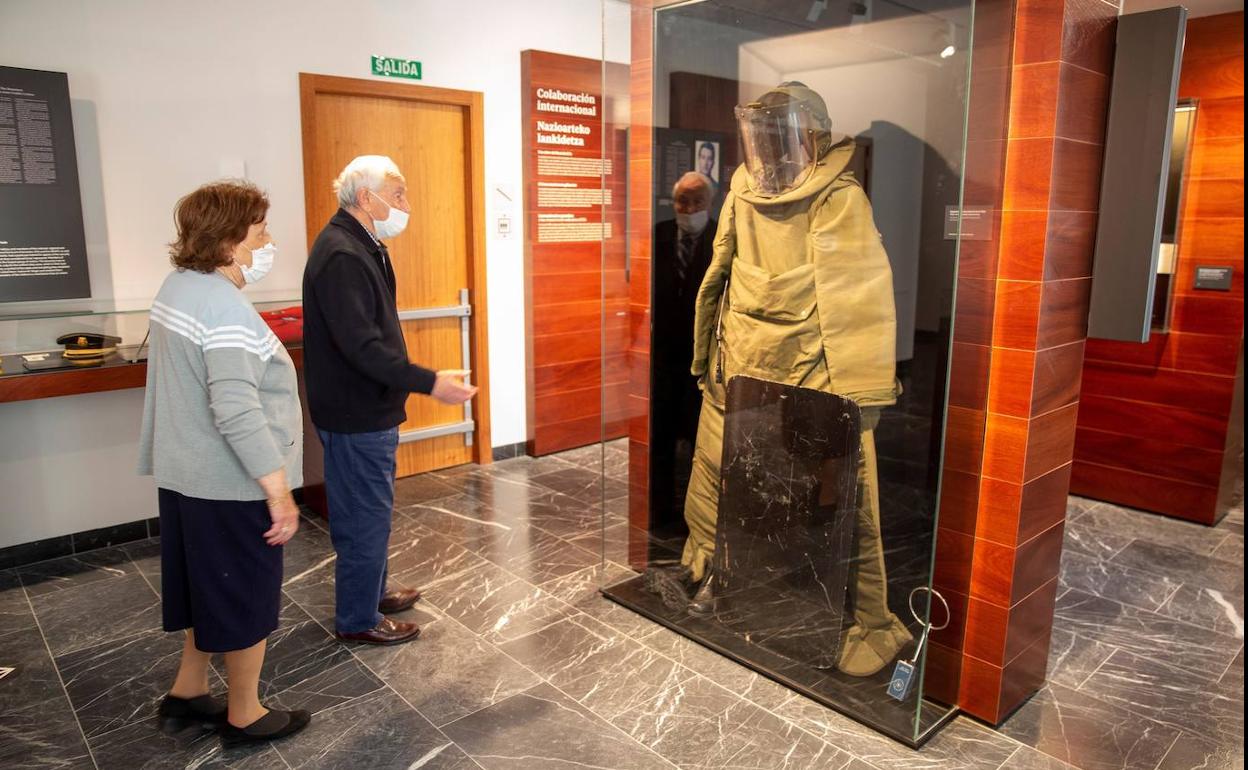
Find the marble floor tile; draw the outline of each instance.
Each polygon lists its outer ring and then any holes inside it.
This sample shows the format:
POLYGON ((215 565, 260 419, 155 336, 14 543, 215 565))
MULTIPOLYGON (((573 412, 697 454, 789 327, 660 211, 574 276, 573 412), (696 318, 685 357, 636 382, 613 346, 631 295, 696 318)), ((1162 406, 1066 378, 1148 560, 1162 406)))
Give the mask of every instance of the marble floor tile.
POLYGON ((45 594, 32 599, 32 604, 52 654, 59 656, 72 651, 97 646, 106 642, 161 628, 160 598, 141 574, 136 571, 124 577, 91 583, 45 594), (109 622, 93 622, 106 617, 109 622))
POLYGON ((146 633, 62 655, 56 661, 66 689, 83 731, 89 739, 139 721, 151 721, 161 700, 168 692, 175 678, 181 657, 183 642, 181 634, 146 633))
POLYGON ((1167 546, 1141 540, 1137 540, 1114 556, 1111 562, 1130 568, 1161 574, 1185 584, 1213 589, 1227 595, 1244 595, 1244 566, 1242 562, 1235 563, 1216 560, 1206 554, 1194 552, 1185 548, 1167 546))
POLYGON ((1242 563, 1244 559, 1245 549, 1245 540, 1243 535, 1232 533, 1217 547, 1211 555, 1215 559, 1237 563, 1242 563))
MULTIPOLYGON (((629 546, 630 526, 625 522, 610 523, 605 529, 599 524, 594 525, 578 536, 567 538, 570 543, 596 554, 605 559, 619 563, 626 563, 629 558, 629 546)), ((640 530, 636 530, 641 542, 645 542, 645 534, 640 530)))
POLYGON ((629 456, 627 447, 595 444, 567 451, 554 455, 560 459, 595 472, 605 472, 608 477, 626 481, 629 468, 629 456))
POLYGON ((561 537, 575 537, 600 528, 602 520, 601 509, 596 503, 589 504, 543 486, 502 477, 484 477, 484 484, 478 489, 403 509, 402 514, 418 520, 431 512, 443 514, 428 517, 433 521, 423 522, 437 533, 443 534, 473 550, 473 543, 490 544, 505 533, 536 527, 561 537), (448 521, 442 517, 459 518, 460 522, 448 521), (442 526, 450 527, 444 532, 442 526))
POLYGON ((750 702, 769 710, 774 710, 796 695, 793 691, 669 629, 664 628, 644 638, 642 643, 675 660, 680 664, 750 702))
POLYGON ((286 583, 280 630, 274 634, 261 684, 266 702, 316 711, 310 730, 276 747, 222 753, 211 733, 160 734, 148 718, 175 669, 181 640, 159 631, 159 540, 155 539, 0 573, 0 664, 18 669, 0 682, 0 766, 93 767, 83 729, 100 768, 165 767, 404 767, 475 768, 640 767, 741 768, 1087 770, 1106 768, 1243 768, 1243 511, 1209 529, 1085 499, 1069 501, 1061 591, 1050 648, 1049 687, 1022 707, 1000 734, 961 718, 916 753, 600 596, 601 586, 627 579, 627 495, 597 504, 602 471, 618 482, 628 478, 626 441, 538 458, 518 458, 486 467, 466 466, 400 481, 391 553, 394 582, 422 588, 426 599, 402 617, 423 625, 421 640, 394 648, 343 646, 332 639, 335 557, 326 530, 309 519, 285 551, 286 583), (480 753, 475 762, 450 739, 461 736, 480 753), (607 562, 602 562, 603 509, 608 523, 607 562), (36 616, 51 644, 60 673, 49 655, 36 616), (109 617, 110 623, 81 623, 82 617, 109 617))
POLYGON ((1066 522, 1073 522, 1089 510, 1096 507, 1106 505, 1100 501, 1072 495, 1067 498, 1066 515, 1066 522))
POLYGON ((1244 507, 1241 487, 1239 500, 1238 504, 1230 510, 1216 526, 1217 530, 1244 536, 1244 507))
POLYGON ((600 504, 605 500, 617 498, 628 492, 626 484, 614 478, 604 477, 601 473, 578 467, 572 467, 532 477, 533 482, 586 504, 600 504))
POLYGON ((592 444, 585 446, 557 453, 555 457, 578 466, 592 470, 597 470, 601 468, 604 454, 608 449, 602 444, 592 444))
POLYGON ((1091 526, 1086 526, 1076 520, 1066 522, 1064 532, 1063 554, 1079 554, 1093 558, 1107 560, 1134 541, 1133 537, 1111 533, 1091 526))
POLYGON ((1048 680, 1076 689, 1079 688, 1116 649, 1103 643, 1074 634, 1061 627, 1055 626, 1052 631, 1048 667, 1048 680))
POLYGON ((20 628, 0 627, 0 666, 13 667, 14 671, 0 680, 0 768, 92 767, 87 745, 57 671, 37 627, 32 625, 20 628))
POLYGON ((0 571, 0 634, 35 625, 35 616, 16 572, 12 570, 0 571))
POLYGON ((487 707, 540 682, 536 675, 449 618, 440 618, 423 627, 420 638, 410 643, 391 647, 355 646, 355 655, 434 725, 441 725, 487 707))
POLYGON ((1223 686, 1237 689, 1242 693, 1244 689, 1244 664, 1245 652, 1242 648, 1238 655, 1220 679, 1219 681, 1223 686))
POLYGON ((410 587, 418 588, 445 576, 476 568, 484 564, 484 560, 451 540, 424 527, 405 522, 396 524, 392 533, 389 554, 389 573, 391 582, 410 587))
POLYGON ((669 658, 584 616, 576 616, 520 639, 500 646, 502 650, 608 721, 654 699, 668 688, 693 678, 695 674, 669 658))
POLYGON ((303 732, 276 746, 289 768, 325 770, 406 770, 411 767, 426 770, 475 770, 475 766, 460 749, 393 691, 383 689, 318 714, 303 732))
POLYGON ((160 546, 160 538, 154 538, 120 546, 125 551, 141 574, 145 577, 156 592, 161 593, 161 582, 162 568, 160 546))
POLYGON ((1108 561, 1073 552, 1063 554, 1059 579, 1062 587, 1079 590, 1152 611, 1156 611, 1168 601, 1180 587, 1180 582, 1170 576, 1124 566, 1114 561, 1108 561))
MULTIPOLYGON (((335 565, 332 561, 296 575, 288 575, 283 590, 287 597, 327 630, 332 632, 336 626, 334 621, 336 606, 335 583, 335 565)), ((419 602, 415 608, 395 617, 402 620, 422 624, 431 621, 434 617, 422 611, 419 602)), ((392 584, 402 584, 402 580, 397 575, 391 579, 392 584)))
POLYGON ((784 720, 742 699, 704 678, 699 677, 682 682, 674 683, 612 719, 614 724, 679 767, 701 770, 724 768, 744 770, 819 768, 845 762, 845 754, 784 720))
POLYGON ((293 575, 297 575, 321 565, 332 562, 335 557, 329 534, 324 530, 311 526, 301 526, 298 532, 283 548, 284 574, 288 580, 293 575))
POLYGON ((456 486, 432 474, 424 473, 399 479, 395 484, 395 493, 394 508, 399 509, 412 505, 451 496, 458 492, 456 486))
POLYGON ((443 727, 446 734, 482 767, 488 770, 553 770, 557 768, 604 768, 635 770, 662 770, 675 766, 596 716, 549 684, 541 684, 488 708, 443 727))
POLYGON ((1244 743, 1241 739, 1238 743, 1228 745, 1211 742, 1192 735, 1182 734, 1176 740, 1165 757, 1158 766, 1156 770, 1243 770, 1245 763, 1244 743))
POLYGON ((0 681, 0 724, 11 714, 22 711, 31 705, 65 698, 58 673, 38 628, 33 625, 0 632, 0 665, 16 669, 0 681))
POLYGON ((839 749, 863 760, 878 770, 979 770, 998 767, 1017 750, 1017 744, 994 731, 964 718, 957 718, 934 737, 919 751, 913 750, 812 700, 799 696, 786 703, 775 713, 839 749))
POLYGON ((45 768, 67 768, 73 770, 91 770, 95 767, 88 746, 76 721, 67 698, 62 692, 52 699, 26 705, 22 708, 0 711, 0 766, 8 770, 41 770, 45 768))
POLYGON ((1019 709, 1001 728, 1002 733, 1028 746, 1085 770, 1150 770, 1158 765, 1180 732, 1173 728, 1133 714, 1092 696, 1051 683, 1019 709))
POLYGON ((1242 642, 1234 637, 1216 633, 1151 612, 1075 590, 1069 590, 1056 601, 1055 625, 1079 636, 1146 657, 1166 661, 1203 678, 1216 679, 1241 649, 1242 642))
POLYGON ((91 742, 91 748, 98 770, 183 770, 189 768, 212 770, 288 770, 287 766, 273 746, 269 745, 223 749, 215 732, 193 728, 179 733, 165 734, 155 728, 151 722, 139 722, 94 738, 91 742))
POLYGON ((1101 504, 1090 509, 1075 520, 1080 526, 1089 527, 1122 536, 1129 536, 1135 539, 1188 550, 1201 555, 1209 555, 1226 539, 1227 533, 1203 525, 1108 504, 1101 504))
POLYGON ((531 529, 510 540, 505 546, 482 552, 481 556, 530 583, 538 585, 554 579, 569 575, 601 562, 601 557, 597 554, 578 547, 560 538, 539 529, 531 529))
POLYGON ((477 499, 464 495, 456 496, 409 507, 396 514, 413 523, 450 540, 477 554, 496 548, 505 548, 510 541, 525 535, 532 525, 526 517, 518 516, 513 512, 498 514, 492 507, 477 499))
MULTIPOLYGON (((536 476, 578 466, 551 454, 543 457, 522 456, 493 463, 488 466, 463 466, 457 469, 450 469, 434 472, 437 476, 454 485, 463 483, 472 484, 479 483, 482 477, 504 478, 516 481, 526 482, 536 476)), ((459 489, 463 491, 473 488, 469 486, 459 489)))
POLYGON ((381 688, 383 684, 353 656, 351 650, 338 642, 316 621, 306 620, 296 624, 282 627, 269 636, 260 684, 260 698, 266 703, 271 701, 287 709, 306 709, 315 713, 341 704, 381 688))
POLYGON ((126 551, 119 546, 46 561, 20 568, 18 572, 29 596, 35 597, 61 590, 106 580, 122 578, 139 572, 126 551))
POLYGON ((1012 755, 1000 766, 999 770, 1079 770, 1074 766, 1026 746, 1020 746, 1016 752, 1012 755))
POLYGON ((518 578, 493 564, 486 563, 479 567, 438 579, 422 587, 423 599, 488 641, 498 643, 511 640, 545 627, 571 614, 574 610, 549 593, 518 578))
POLYGON ((573 605, 587 598, 602 599, 600 591, 603 587, 635 576, 636 573, 616 562, 608 561, 578 571, 569 575, 557 578, 542 584, 542 588, 560 600, 573 605))
MULTIPOLYGON (((577 610, 597 622, 621 634, 634 639, 641 640, 652 634, 656 633, 663 628, 649 619, 595 592, 571 603, 577 610)), ((636 573, 630 573, 634 578, 636 573)))
POLYGON ((1206 681, 1197 679, 1187 672, 1176 667, 1119 650, 1114 653, 1087 681, 1081 689, 1099 700, 1183 732, 1226 744, 1242 743, 1244 735, 1244 712, 1243 693, 1206 681))
POLYGON ((1166 604, 1157 611, 1161 614, 1220 633, 1234 636, 1242 640, 1244 636, 1244 596, 1242 592, 1224 593, 1215 589, 1186 584, 1180 587, 1166 604))

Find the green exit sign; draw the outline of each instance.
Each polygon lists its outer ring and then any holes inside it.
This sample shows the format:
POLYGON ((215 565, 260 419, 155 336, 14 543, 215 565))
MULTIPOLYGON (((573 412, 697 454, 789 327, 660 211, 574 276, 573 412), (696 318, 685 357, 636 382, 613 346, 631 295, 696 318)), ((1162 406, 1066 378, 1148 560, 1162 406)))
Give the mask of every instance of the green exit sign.
POLYGON ((373 75, 413 79, 422 79, 422 62, 390 57, 371 56, 371 67, 373 75))

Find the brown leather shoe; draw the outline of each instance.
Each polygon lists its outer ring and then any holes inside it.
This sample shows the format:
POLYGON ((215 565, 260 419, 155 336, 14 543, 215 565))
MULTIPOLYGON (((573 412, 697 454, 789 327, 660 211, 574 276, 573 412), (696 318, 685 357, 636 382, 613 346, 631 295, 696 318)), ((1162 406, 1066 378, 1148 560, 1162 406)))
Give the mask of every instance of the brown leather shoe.
POLYGON ((397 621, 387 617, 382 620, 376 627, 362 632, 350 633, 335 633, 336 638, 342 641, 376 645, 396 645, 416 639, 421 632, 416 623, 397 621))
POLYGON ((399 589, 387 591, 379 604, 379 612, 386 614, 393 614, 404 611, 412 607, 421 597, 420 591, 416 589, 399 589))

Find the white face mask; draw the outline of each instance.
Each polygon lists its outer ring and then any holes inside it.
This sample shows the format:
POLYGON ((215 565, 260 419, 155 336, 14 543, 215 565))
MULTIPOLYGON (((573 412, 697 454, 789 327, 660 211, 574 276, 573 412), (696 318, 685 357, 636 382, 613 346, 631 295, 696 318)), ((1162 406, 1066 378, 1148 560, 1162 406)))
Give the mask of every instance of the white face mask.
MULTIPOLYGON (((396 237, 403 232, 407 225, 409 217, 408 213, 388 204, 389 208, 389 214, 385 220, 373 220, 375 230, 378 238, 385 239, 396 237)), ((379 195, 370 190, 369 193, 385 204, 379 195)))
POLYGON ((252 264, 249 266, 238 263, 241 270, 245 283, 250 284, 260 281, 271 271, 274 263, 277 249, 275 245, 270 242, 261 248, 251 250, 252 258, 252 264))
POLYGON ((709 209, 703 209, 703 210, 689 214, 676 213, 676 222, 678 227, 683 233, 690 234, 700 233, 707 226, 709 217, 709 209))

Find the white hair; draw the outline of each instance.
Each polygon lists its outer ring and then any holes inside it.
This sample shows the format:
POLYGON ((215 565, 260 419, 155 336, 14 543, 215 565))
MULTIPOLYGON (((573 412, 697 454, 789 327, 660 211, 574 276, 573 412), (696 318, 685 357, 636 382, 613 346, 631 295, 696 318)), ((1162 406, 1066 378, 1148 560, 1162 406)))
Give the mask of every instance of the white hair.
POLYGON ((709 176, 697 171, 689 171, 680 177, 673 186, 672 195, 675 198, 679 189, 682 185, 690 185, 695 182, 705 187, 708 198, 713 198, 715 193, 715 183, 709 176))
POLYGON ((359 191, 365 189, 377 192, 387 178, 396 178, 402 180, 403 176, 398 167, 389 157, 378 155, 363 155, 355 158, 346 166, 334 181, 333 189, 342 208, 351 208, 357 205, 359 191))

